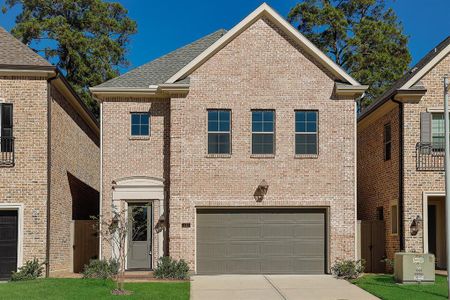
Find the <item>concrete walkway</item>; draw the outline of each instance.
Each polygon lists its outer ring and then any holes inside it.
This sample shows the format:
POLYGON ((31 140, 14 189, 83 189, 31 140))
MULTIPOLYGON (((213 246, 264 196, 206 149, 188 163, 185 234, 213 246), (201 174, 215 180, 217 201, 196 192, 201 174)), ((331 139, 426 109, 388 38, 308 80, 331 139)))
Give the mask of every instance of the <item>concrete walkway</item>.
POLYGON ((299 300, 303 299, 332 300, 372 300, 379 299, 345 280, 339 280, 327 275, 217 275, 215 276, 193 276, 191 284, 191 299, 196 300, 220 300, 239 299, 254 300, 299 300))

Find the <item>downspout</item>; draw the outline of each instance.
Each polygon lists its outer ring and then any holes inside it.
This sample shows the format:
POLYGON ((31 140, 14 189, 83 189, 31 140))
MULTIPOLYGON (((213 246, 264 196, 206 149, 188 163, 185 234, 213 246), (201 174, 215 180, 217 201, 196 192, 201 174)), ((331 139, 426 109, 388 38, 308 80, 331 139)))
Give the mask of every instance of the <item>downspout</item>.
POLYGON ((46 277, 49 277, 50 273, 50 262, 49 264, 50 256, 50 215, 51 209, 50 211, 51 189, 51 88, 52 90, 51 82, 58 78, 58 73, 55 69, 55 76, 48 78, 47 83, 47 207, 46 232, 47 230, 46 239, 46 277))
POLYGON ((404 149, 404 130, 403 126, 404 120, 404 104, 396 100, 392 99, 394 103, 398 104, 399 108, 399 201, 398 205, 399 213, 399 225, 400 223, 399 229, 400 251, 404 251, 405 247, 404 232, 404 226, 403 222, 404 218, 404 157, 403 153, 404 149))

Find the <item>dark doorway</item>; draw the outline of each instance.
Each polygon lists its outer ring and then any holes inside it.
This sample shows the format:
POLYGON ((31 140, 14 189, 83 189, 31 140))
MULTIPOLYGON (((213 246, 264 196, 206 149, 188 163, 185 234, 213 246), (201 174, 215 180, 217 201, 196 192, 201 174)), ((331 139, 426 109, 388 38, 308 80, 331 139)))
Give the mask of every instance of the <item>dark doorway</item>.
POLYGON ((436 213, 436 205, 428 205, 428 252, 433 254, 436 256, 437 243, 436 242, 436 213))
POLYGON ((18 212, 15 210, 0 210, 0 280, 8 280, 10 277, 12 271, 16 271, 17 267, 17 258, 18 228, 18 212))

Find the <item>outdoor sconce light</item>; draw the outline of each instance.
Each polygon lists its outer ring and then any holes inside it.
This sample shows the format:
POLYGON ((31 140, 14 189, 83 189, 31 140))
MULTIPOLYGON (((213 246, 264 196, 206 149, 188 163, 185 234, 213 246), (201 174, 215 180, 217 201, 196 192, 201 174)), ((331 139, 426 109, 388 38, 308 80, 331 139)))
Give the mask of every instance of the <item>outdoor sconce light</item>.
POLYGON ((165 215, 163 213, 163 216, 162 214, 158 220, 157 224, 155 225, 155 229, 154 227, 156 233, 160 233, 162 231, 166 229, 165 215))
POLYGON ((422 220, 420 216, 418 214, 415 219, 414 218, 410 226, 410 231, 412 236, 416 236, 418 233, 420 229, 420 227, 422 220))
POLYGON ((260 202, 263 200, 265 195, 267 194, 268 188, 269 187, 266 181, 264 180, 263 179, 257 188, 254 194, 254 197, 255 201, 260 202))

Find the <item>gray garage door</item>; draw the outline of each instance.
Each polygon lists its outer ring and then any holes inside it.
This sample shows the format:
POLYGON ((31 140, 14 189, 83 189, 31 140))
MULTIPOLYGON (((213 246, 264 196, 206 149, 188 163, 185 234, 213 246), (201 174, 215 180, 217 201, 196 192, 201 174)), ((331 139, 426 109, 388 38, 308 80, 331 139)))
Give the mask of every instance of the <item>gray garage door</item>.
POLYGON ((198 210, 197 221, 197 273, 202 274, 324 274, 326 266, 326 223, 325 210, 321 209, 237 209, 233 210, 217 209, 198 210))

